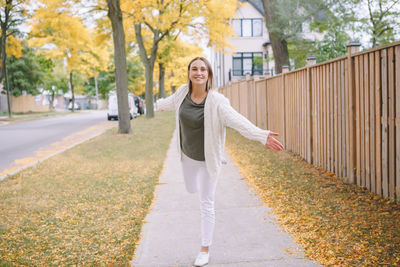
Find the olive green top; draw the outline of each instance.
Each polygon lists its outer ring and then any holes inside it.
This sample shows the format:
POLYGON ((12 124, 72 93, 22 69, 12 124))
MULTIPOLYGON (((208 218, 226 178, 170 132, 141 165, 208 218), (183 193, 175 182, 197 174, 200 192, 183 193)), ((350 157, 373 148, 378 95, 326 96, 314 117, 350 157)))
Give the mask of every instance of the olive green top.
POLYGON ((190 94, 188 93, 182 103, 179 109, 179 119, 181 142, 180 147, 181 145, 182 152, 190 158, 199 161, 205 161, 204 148, 204 112, 205 98, 200 104, 196 104, 190 97, 190 94))

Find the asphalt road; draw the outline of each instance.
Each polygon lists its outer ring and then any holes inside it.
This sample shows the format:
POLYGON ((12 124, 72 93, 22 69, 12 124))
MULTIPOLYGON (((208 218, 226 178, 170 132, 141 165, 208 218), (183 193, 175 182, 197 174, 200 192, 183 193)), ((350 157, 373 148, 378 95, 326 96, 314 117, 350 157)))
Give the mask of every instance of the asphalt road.
POLYGON ((41 119, 29 121, 18 122, 0 126, 0 173, 6 169, 12 167, 14 161, 18 159, 34 156, 36 151, 53 143, 62 141, 66 137, 77 132, 84 130, 90 127, 107 121, 106 111, 93 111, 89 112, 86 112, 64 116, 41 119))

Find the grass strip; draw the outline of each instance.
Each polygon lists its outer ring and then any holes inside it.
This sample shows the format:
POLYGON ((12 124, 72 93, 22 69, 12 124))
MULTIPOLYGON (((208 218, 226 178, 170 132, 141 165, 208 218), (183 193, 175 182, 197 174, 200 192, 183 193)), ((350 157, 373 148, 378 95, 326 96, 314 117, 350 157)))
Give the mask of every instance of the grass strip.
POLYGON ((278 152, 267 149, 256 142, 247 140, 229 128, 227 135, 227 150, 247 182, 253 186, 264 203, 272 208, 278 223, 286 231, 292 235, 297 243, 305 249, 306 256, 326 266, 400 266, 400 205, 394 203, 389 199, 382 198, 366 190, 345 182, 331 173, 309 164, 299 156, 289 152, 278 152))
POLYGON ((142 117, 132 120, 133 135, 118 135, 115 127, 102 135, 62 153, 4 180, 0 184, 0 266, 8 265, 17 266, 23 265, 30 266, 69 265, 90 266, 97 265, 126 266, 134 254, 137 243, 140 237, 141 226, 152 202, 154 190, 159 178, 175 125, 173 112, 162 112, 152 119, 142 117))
MULTIPOLYGON (((73 112, 61 112, 53 111, 50 111, 46 112, 38 112, 18 113, 12 113, 13 117, 11 118, 5 117, 7 118, 0 118, 0 121, 13 121, 28 120, 42 118, 58 116, 64 116, 79 113, 79 111, 77 112, 71 113, 73 112)), ((8 116, 7 112, 2 115, 4 116, 8 116)))

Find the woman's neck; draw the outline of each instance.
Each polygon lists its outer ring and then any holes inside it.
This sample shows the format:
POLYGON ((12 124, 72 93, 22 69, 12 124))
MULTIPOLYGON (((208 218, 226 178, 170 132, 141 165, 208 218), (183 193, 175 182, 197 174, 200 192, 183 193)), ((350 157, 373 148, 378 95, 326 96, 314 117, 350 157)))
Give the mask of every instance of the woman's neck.
POLYGON ((192 83, 192 90, 191 95, 195 97, 201 97, 205 95, 206 93, 207 95, 206 86, 204 85, 193 85, 192 83))

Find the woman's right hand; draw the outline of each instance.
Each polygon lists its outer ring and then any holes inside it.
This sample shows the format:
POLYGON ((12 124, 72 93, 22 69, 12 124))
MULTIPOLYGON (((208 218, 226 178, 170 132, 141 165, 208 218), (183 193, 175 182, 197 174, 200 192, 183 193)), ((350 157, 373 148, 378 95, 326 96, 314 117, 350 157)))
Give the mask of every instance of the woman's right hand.
POLYGON ((278 151, 282 151, 283 149, 283 145, 276 139, 272 136, 278 136, 279 134, 274 132, 270 132, 269 134, 265 145, 271 149, 278 151))

